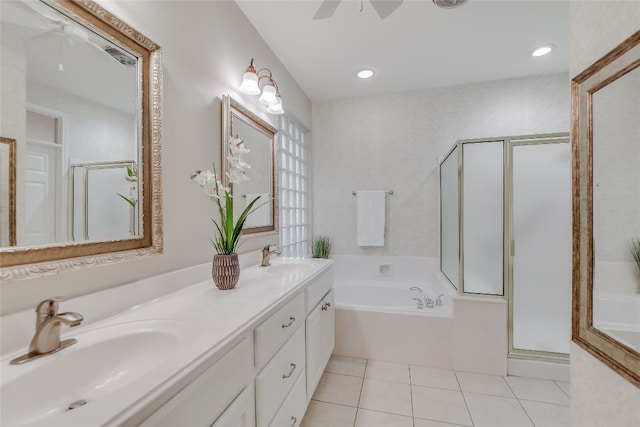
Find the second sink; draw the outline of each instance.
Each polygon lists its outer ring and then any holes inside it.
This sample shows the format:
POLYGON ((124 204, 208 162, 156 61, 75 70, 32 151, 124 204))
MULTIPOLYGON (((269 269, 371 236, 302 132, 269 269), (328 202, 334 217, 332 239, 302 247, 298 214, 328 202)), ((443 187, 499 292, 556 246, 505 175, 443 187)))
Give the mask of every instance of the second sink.
POLYGON ((279 275, 285 275, 304 272, 313 269, 314 265, 310 263, 306 262, 285 262, 278 264, 274 264, 268 267, 266 271, 272 274, 279 275))

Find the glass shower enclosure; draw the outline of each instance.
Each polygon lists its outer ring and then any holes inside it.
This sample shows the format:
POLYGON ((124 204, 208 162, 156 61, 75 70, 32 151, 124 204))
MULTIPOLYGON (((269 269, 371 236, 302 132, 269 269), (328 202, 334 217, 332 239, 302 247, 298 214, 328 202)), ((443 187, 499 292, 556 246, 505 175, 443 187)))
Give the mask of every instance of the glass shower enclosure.
POLYGON ((440 270, 461 295, 470 295, 507 298, 508 303, 509 357, 568 362, 571 329, 571 171, 569 134, 547 134, 458 141, 440 163, 440 270))

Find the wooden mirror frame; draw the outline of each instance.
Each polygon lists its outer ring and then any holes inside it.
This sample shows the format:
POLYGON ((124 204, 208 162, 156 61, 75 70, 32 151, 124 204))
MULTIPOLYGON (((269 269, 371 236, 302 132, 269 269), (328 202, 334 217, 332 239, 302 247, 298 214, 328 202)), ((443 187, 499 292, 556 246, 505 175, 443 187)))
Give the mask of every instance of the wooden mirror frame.
POLYGON ((593 326, 594 251, 593 240, 593 119, 592 94, 624 75, 640 66, 640 30, 581 73, 572 80, 572 100, 573 220, 573 301, 572 338, 575 343, 633 384, 640 388, 640 353, 626 346, 593 326))
POLYGON ((222 142, 221 157, 222 181, 224 186, 229 186, 227 174, 229 171, 229 164, 226 153, 229 153, 229 139, 232 135, 233 128, 232 123, 234 115, 270 138, 271 142, 270 152, 271 162, 271 171, 270 194, 272 195, 271 206, 271 213, 272 223, 264 226, 248 227, 244 227, 242 233, 244 235, 263 233, 277 233, 278 213, 276 191, 276 143, 275 136, 278 130, 233 99, 229 96, 223 94, 222 99, 222 142))
POLYGON ((0 143, 8 146, 8 163, 7 167, 8 177, 8 182, 2 184, 7 186, 8 205, 7 207, 8 230, 7 228, 9 245, 14 246, 16 245, 16 140, 10 138, 0 137, 0 143))
POLYGON ((41 0, 75 21, 97 33, 136 56, 139 62, 138 77, 139 136, 139 161, 141 173, 140 187, 141 213, 142 222, 139 236, 127 239, 93 242, 75 242, 37 247, 7 248, 0 250, 0 277, 2 281, 30 278, 109 263, 123 261, 162 252, 163 245, 162 224, 161 167, 160 161, 161 147, 161 95, 162 89, 161 50, 158 45, 111 13, 91 0, 41 0))

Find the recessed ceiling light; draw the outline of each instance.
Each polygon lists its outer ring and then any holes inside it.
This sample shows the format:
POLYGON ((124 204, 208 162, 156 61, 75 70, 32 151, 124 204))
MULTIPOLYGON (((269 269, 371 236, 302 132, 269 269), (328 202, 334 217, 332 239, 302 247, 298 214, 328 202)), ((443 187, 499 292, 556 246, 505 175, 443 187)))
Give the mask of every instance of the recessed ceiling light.
POLYGON ((530 51, 529 55, 535 57, 537 57, 545 55, 551 52, 555 47, 555 45, 551 44, 547 44, 549 45, 544 45, 536 48, 531 51, 530 51))
POLYGON ((364 70, 360 70, 357 74, 357 77, 361 79, 366 79, 370 78, 374 75, 374 71, 370 69, 362 69, 364 70))

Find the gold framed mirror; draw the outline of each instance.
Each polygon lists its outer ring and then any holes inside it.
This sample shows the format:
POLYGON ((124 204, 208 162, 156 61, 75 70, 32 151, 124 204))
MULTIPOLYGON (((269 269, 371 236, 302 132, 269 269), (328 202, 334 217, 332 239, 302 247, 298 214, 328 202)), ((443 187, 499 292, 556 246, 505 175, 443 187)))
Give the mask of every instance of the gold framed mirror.
POLYGON ((15 102, 3 104, 0 134, 16 140, 16 216, 13 224, 16 228, 16 242, 0 247, 0 279, 5 280, 28 278, 154 254, 162 251, 162 208, 160 179, 161 121, 161 50, 158 45, 91 0, 40 0, 1 2, 2 60, 16 65, 2 75, 2 96, 15 102), (130 165, 107 178, 97 173, 89 174, 87 193, 92 195, 88 212, 103 213, 112 206, 117 207, 126 227, 124 232, 112 228, 108 215, 85 219, 101 231, 94 234, 74 233, 74 214, 79 204, 73 198, 76 182, 73 165, 89 165, 88 170, 98 170, 108 164, 123 162, 130 165), (44 175, 32 169, 33 165, 43 165, 44 175))
POLYGON ((0 217, 0 246, 16 246, 16 147, 16 141, 10 138, 0 137, 0 217))
POLYGON ((234 208, 234 216, 240 214, 248 203, 258 197, 257 207, 248 218, 243 229, 243 234, 269 233, 277 231, 276 167, 275 146, 275 136, 278 130, 228 96, 224 95, 222 99, 222 115, 223 115, 221 160, 223 185, 229 186, 229 179, 227 174, 229 170, 230 138, 238 136, 251 151, 242 157, 252 166, 248 172, 249 177, 247 181, 233 183, 232 189, 234 208))
POLYGON ((640 113, 640 30, 572 80, 573 208, 573 309, 572 332, 573 341, 635 385, 640 387, 640 263, 636 264, 632 250, 632 242, 640 236, 640 113))

